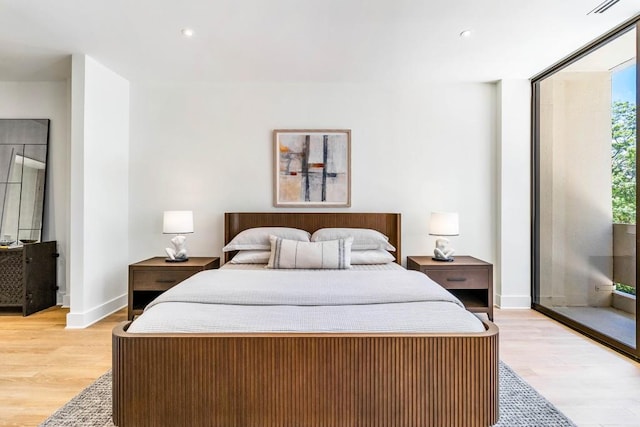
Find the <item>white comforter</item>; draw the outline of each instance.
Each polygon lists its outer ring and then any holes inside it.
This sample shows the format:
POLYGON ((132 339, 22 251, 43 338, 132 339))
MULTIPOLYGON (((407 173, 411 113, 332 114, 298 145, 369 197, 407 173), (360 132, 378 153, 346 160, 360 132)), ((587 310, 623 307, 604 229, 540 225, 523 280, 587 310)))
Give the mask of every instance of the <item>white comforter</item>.
POLYGON ((151 303, 127 330, 134 333, 194 332, 435 332, 482 332, 484 327, 477 317, 466 311, 460 301, 422 273, 404 270, 382 271, 308 270, 242 270, 223 269, 200 272, 164 293, 151 303))

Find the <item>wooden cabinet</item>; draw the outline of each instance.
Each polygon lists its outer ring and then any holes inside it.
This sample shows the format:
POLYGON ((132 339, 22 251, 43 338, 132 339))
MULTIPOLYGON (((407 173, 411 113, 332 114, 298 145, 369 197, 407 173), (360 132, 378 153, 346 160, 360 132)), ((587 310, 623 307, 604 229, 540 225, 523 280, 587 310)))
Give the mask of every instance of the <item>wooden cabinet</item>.
POLYGON ((26 244, 24 246, 0 249, 0 308, 21 310, 24 316, 28 315, 52 306, 56 305, 57 281, 57 246, 55 241, 26 244))
POLYGON ((135 315, 139 315, 150 302, 162 293, 189 277, 200 271, 219 268, 220 262, 219 257, 190 257, 188 261, 182 262, 166 262, 164 257, 155 257, 129 265, 128 319, 132 320, 135 315))
POLYGON ((407 261, 407 269, 421 271, 460 299, 469 311, 479 313, 486 313, 489 319, 493 322, 493 265, 473 257, 467 256, 456 256, 453 262, 445 262, 433 260, 431 256, 408 256, 407 261))

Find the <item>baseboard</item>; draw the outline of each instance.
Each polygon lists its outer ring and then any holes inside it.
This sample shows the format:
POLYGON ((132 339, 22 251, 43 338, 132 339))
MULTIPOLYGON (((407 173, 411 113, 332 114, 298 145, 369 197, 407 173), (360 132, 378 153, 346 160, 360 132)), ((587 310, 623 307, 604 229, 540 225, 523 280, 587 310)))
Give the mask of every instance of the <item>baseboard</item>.
POLYGON ((61 305, 62 307, 69 308, 70 306, 70 295, 66 293, 62 294, 59 294, 57 299, 58 301, 58 305, 61 305))
POLYGON ((515 308, 531 308, 531 303, 532 303, 530 295, 495 295, 496 305, 500 308, 510 309, 515 308))
POLYGON ((78 329, 85 328, 91 325, 126 306, 128 302, 128 296, 124 294, 96 307, 82 313, 75 313, 71 312, 66 315, 67 323, 66 328, 71 329, 78 329))

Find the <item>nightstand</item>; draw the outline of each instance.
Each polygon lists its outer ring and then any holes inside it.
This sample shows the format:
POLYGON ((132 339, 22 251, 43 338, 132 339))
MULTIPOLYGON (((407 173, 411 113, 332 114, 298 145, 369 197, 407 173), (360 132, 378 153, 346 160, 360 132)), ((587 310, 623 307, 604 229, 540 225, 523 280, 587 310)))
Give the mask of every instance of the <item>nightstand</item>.
POLYGON ((453 262, 444 262, 433 260, 431 256, 408 256, 407 261, 407 269, 420 271, 445 288, 459 299, 469 311, 476 313, 486 313, 489 319, 493 322, 493 265, 470 256, 456 256, 453 262))
POLYGON ((164 257, 155 257, 129 265, 128 319, 132 320, 135 315, 141 314, 147 304, 165 291, 198 272, 213 269, 220 268, 220 257, 190 257, 188 261, 182 262, 166 262, 164 257))

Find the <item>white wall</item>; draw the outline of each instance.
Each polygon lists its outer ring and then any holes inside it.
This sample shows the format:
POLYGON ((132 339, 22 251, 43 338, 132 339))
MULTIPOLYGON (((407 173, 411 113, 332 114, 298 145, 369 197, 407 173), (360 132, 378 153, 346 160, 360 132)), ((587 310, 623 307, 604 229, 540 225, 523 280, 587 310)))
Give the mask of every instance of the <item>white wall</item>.
POLYGON ((531 84, 529 80, 502 80, 497 84, 498 96, 498 160, 498 228, 496 233, 498 257, 500 261, 498 268, 494 268, 495 279, 496 305, 504 308, 527 308, 531 306, 531 218, 530 207, 531 159, 530 150, 531 84))
POLYGON ((0 117, 5 118, 45 118, 51 120, 50 125, 49 145, 45 205, 43 241, 57 240, 59 256, 57 268, 58 303, 63 303, 68 291, 67 278, 69 214, 69 125, 70 117, 69 84, 66 80, 56 82, 0 82, 0 117))
POLYGON ((187 238, 191 256, 220 255, 223 242, 223 212, 228 211, 276 211, 272 206, 272 129, 296 129, 347 128, 352 130, 352 207, 344 211, 390 211, 403 213, 403 256, 433 253, 434 238, 428 236, 427 219, 431 211, 458 211, 460 215, 460 236, 450 239, 458 254, 469 254, 495 263, 496 207, 496 89, 494 84, 434 82, 427 86, 390 86, 370 84, 305 84, 171 85, 133 84, 131 92, 130 205, 129 262, 162 255, 169 239, 161 234, 162 211, 173 209, 190 209, 194 210, 195 232, 187 238))
POLYGON ((71 303, 66 327, 84 327, 126 305, 128 252, 128 205, 129 121, 129 82, 87 56, 75 54, 72 59, 72 103, 70 225, 71 256, 70 263, 71 303))
POLYGON ((74 130, 84 144, 75 151, 75 191, 73 219, 69 220, 69 108, 68 83, 0 83, 0 95, 13 101, 2 105, 4 116, 45 116, 39 113, 52 105, 51 174, 48 184, 48 200, 56 205, 47 209, 50 239, 58 239, 61 254, 59 274, 64 292, 65 265, 68 255, 67 231, 70 223, 81 248, 73 259, 78 280, 73 299, 80 301, 70 315, 69 326, 85 326, 116 306, 125 304, 127 263, 162 254, 169 238, 161 234, 161 211, 169 209, 194 209, 196 232, 187 239, 191 255, 221 255, 223 211, 280 210, 272 207, 272 130, 278 128, 352 128, 353 204, 347 211, 395 211, 403 213, 403 256, 432 253, 433 237, 428 236, 427 219, 431 210, 459 210, 462 235, 451 239, 458 254, 470 254, 495 263, 497 302, 506 294, 516 296, 529 295, 528 253, 507 251, 502 240, 507 235, 513 246, 528 247, 528 230, 524 234, 523 217, 513 218, 521 232, 498 236, 498 230, 509 225, 499 211, 528 198, 528 188, 512 179, 511 174, 523 179, 523 169, 500 166, 499 155, 529 159, 528 128, 520 132, 509 155, 504 130, 495 111, 500 103, 511 102, 508 112, 520 107, 519 116, 528 115, 528 101, 522 98, 524 82, 515 82, 506 99, 503 81, 497 94, 495 85, 435 82, 432 86, 410 87, 356 84, 136 85, 131 86, 131 142, 129 152, 122 152, 124 137, 108 137, 115 118, 122 123, 117 132, 124 133, 124 107, 115 112, 102 111, 104 98, 124 81, 89 58, 89 72, 74 75, 74 85, 84 88, 87 75, 102 95, 78 97, 78 87, 74 92, 74 130), (85 162, 84 123, 98 120, 93 132, 86 132, 95 142, 87 145, 91 158, 85 162), (87 101, 93 104, 93 119, 82 119, 87 101), (129 211, 130 228, 116 214, 129 211), (510 191, 493 184, 498 181, 511 183, 510 191), (93 187, 101 197, 84 199, 93 187), (130 156, 130 179, 126 182, 126 160, 130 156), (131 186, 127 202, 117 198, 127 193, 127 185, 131 186), (499 262, 499 256, 512 257, 507 264, 499 262), (508 270, 518 279, 508 280, 508 270), (128 228, 126 237, 117 233, 128 228))

